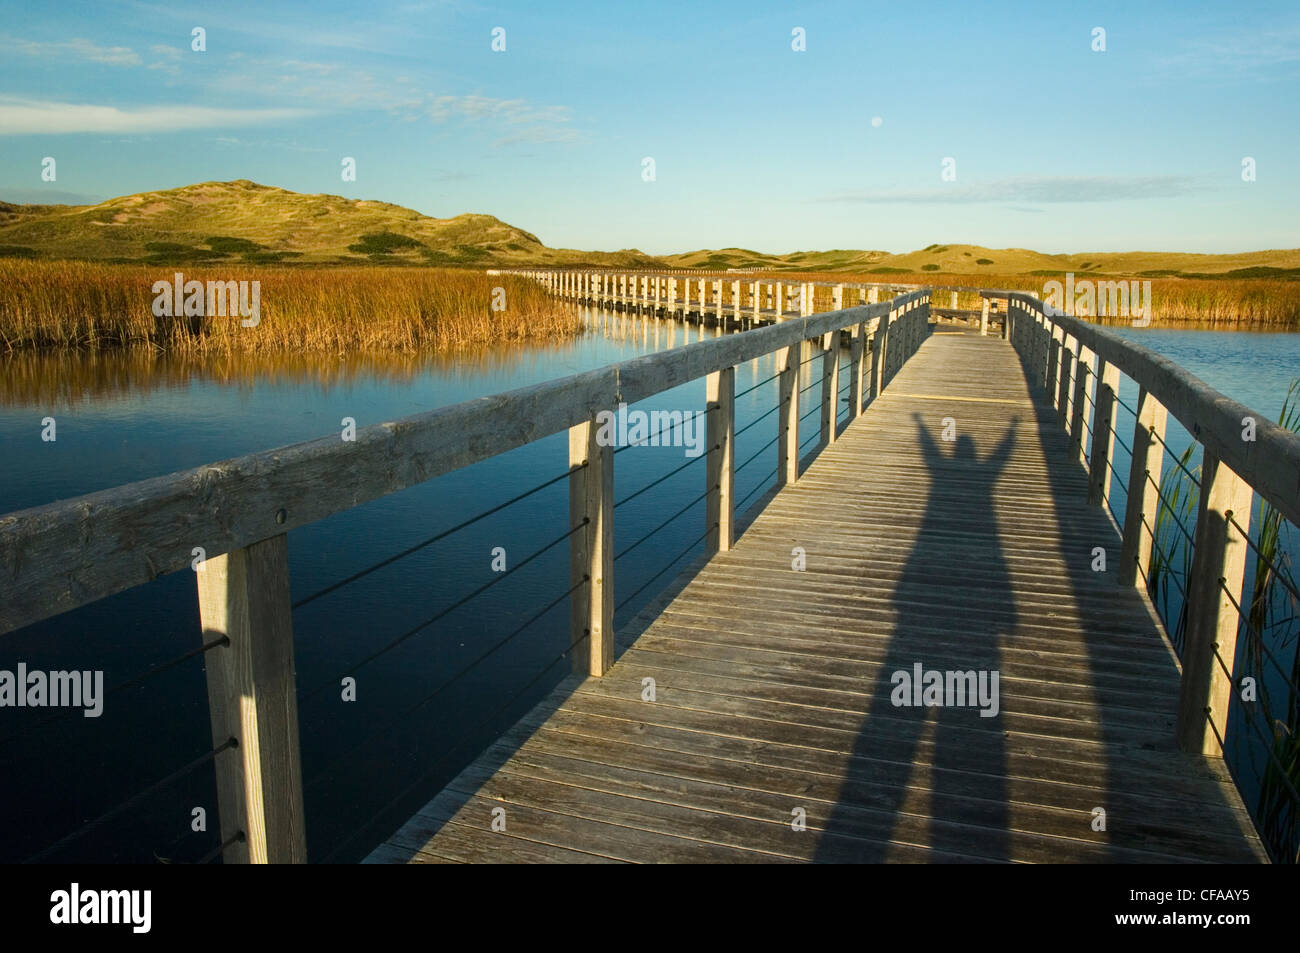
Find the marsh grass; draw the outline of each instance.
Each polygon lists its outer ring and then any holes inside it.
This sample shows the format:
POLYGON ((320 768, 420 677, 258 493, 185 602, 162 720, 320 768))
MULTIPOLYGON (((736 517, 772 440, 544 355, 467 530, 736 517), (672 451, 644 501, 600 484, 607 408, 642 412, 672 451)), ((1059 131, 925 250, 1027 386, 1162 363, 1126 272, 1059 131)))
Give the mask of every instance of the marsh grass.
POLYGON ((441 268, 326 268, 311 269, 212 265, 173 267, 0 260, 0 350, 15 351, 36 348, 95 349, 139 345, 180 353, 412 352, 453 349, 492 342, 552 340, 576 334, 580 326, 575 312, 523 277, 441 268), (260 323, 244 328, 237 317, 202 316, 194 329, 188 319, 153 315, 153 282, 171 279, 175 271, 183 271, 185 280, 260 281, 260 323), (494 287, 505 288, 505 311, 494 312, 491 307, 494 287))
MULTIPOLYGON (((1076 273, 1076 279, 1097 281, 1122 280, 1151 281, 1153 323, 1229 328, 1300 329, 1300 281, 1264 278, 1167 278, 1076 273)), ((886 272, 798 272, 727 274, 726 280, 761 277, 765 280, 843 282, 873 282, 925 286, 941 289, 948 287, 974 287, 1023 291, 1041 298, 1046 280, 1064 281, 1065 270, 1051 275, 1024 275, 950 274, 890 269, 886 272)), ((959 308, 979 309, 980 297, 972 291, 959 294, 959 308)), ((949 307, 950 295, 942 293, 935 296, 936 307, 949 307)), ((1102 318, 1101 323, 1128 325, 1129 318, 1102 318)))
MULTIPOLYGON (((1263 836, 1279 856, 1292 863, 1300 862, 1300 809, 1295 792, 1300 791, 1300 690, 1300 653, 1296 644, 1300 619, 1300 590, 1292 563, 1291 524, 1266 500, 1258 499, 1255 514, 1257 552, 1243 627, 1247 648, 1243 655, 1247 675, 1253 676, 1258 687, 1258 705, 1272 754, 1263 761, 1259 808, 1263 836), (1269 686, 1280 685, 1285 697, 1277 700, 1269 686)), ((1294 432, 1300 432, 1300 378, 1291 383, 1277 423, 1294 432)))
MULTIPOLYGON (((1300 811, 1295 792, 1300 790, 1300 670, 1297 637, 1300 633, 1300 591, 1291 557, 1295 551, 1291 525, 1268 501, 1257 498, 1252 524, 1253 574, 1248 577, 1238 638, 1244 641, 1236 682, 1250 675, 1256 684, 1256 701, 1243 701, 1242 721, 1256 720, 1260 733, 1250 730, 1245 748, 1256 768, 1260 783, 1255 813, 1261 835, 1276 861, 1300 863, 1300 811)), ((1175 523, 1176 519, 1192 533, 1199 502, 1199 486, 1183 469, 1187 468, 1199 480, 1200 468, 1189 468, 1195 444, 1182 453, 1179 467, 1165 473, 1161 481, 1161 504, 1156 519, 1148 589, 1175 647, 1182 653, 1187 622, 1185 590, 1194 549, 1175 523)), ((1300 378, 1290 386, 1277 423, 1300 433, 1300 378)))

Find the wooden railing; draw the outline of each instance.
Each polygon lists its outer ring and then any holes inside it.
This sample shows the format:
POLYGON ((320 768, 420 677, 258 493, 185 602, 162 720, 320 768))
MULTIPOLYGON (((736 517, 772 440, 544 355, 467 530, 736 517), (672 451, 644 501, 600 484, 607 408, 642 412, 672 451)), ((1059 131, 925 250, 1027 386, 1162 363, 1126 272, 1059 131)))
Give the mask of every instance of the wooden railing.
MULTIPOLYGON (((734 278, 694 269, 663 270, 571 269, 526 270, 491 270, 489 274, 509 273, 537 281, 558 297, 574 301, 633 308, 656 313, 696 313, 745 327, 758 322, 761 316, 797 311, 801 316, 844 308, 856 298, 858 304, 875 304, 881 295, 915 292, 919 286, 894 282, 841 282, 801 279, 796 276, 765 276, 749 273, 734 278)), ((985 288, 946 285, 943 289, 931 289, 932 314, 979 318, 980 334, 987 334, 991 324, 1005 325, 996 308, 991 315, 989 297, 982 298, 982 308, 962 309, 958 306, 960 295, 979 300, 985 288)))
POLYGON ((588 641, 584 669, 602 676, 613 659, 613 448, 598 441, 597 413, 634 403, 701 377, 707 378, 708 421, 707 508, 709 553, 729 549, 734 539, 733 463, 735 366, 776 352, 779 361, 778 486, 799 478, 798 375, 805 349, 822 349, 822 443, 835 439, 841 331, 851 332, 851 416, 856 416, 921 344, 928 330, 929 291, 925 288, 887 301, 794 319, 358 430, 352 442, 330 437, 249 455, 0 516, 0 635, 148 582, 165 573, 195 568, 203 644, 211 646, 206 668, 222 837, 226 862, 302 862, 306 855, 286 532, 567 429, 569 436, 573 642, 588 641))
POLYGON ((858 305, 876 304, 881 294, 915 292, 919 287, 888 282, 870 283, 804 281, 779 277, 720 278, 715 271, 697 278, 692 270, 673 271, 521 270, 508 272, 533 279, 558 296, 569 300, 629 304, 648 310, 712 312, 717 319, 729 318, 738 321, 758 318, 763 311, 781 313, 796 311, 803 317, 822 311, 841 310, 856 296, 858 305))
POLYGON ((1167 415, 1173 415, 1202 448, 1199 502, 1186 589, 1186 621, 1176 741, 1184 750, 1214 755, 1224 750, 1230 700, 1239 680, 1234 664, 1242 596, 1253 496, 1256 492, 1293 525, 1300 525, 1300 436, 1213 389, 1175 363, 1104 328, 1055 311, 1033 296, 1014 292, 984 292, 1009 299, 1010 339, 1022 357, 1033 382, 1043 387, 1070 439, 1070 453, 1082 463, 1089 433, 1092 451, 1087 459, 1090 502, 1109 504, 1120 374, 1128 376, 1138 387, 1125 512, 1122 518, 1121 584, 1142 585, 1151 572, 1162 463, 1167 415))

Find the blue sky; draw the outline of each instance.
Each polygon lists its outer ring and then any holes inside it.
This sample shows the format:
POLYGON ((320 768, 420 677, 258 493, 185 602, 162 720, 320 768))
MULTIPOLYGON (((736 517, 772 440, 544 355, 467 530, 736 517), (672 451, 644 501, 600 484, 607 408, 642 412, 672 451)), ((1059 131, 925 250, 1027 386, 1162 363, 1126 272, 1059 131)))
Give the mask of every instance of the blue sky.
POLYGON ((1300 247, 1300 4, 922 2, 392 3, 18 3, 0 0, 0 197, 12 201, 84 201, 211 180, 249 179, 289 189, 391 201, 440 218, 470 211, 493 214, 557 247, 664 252, 737 245, 767 252, 838 248, 906 251, 937 242, 1068 251, 1162 250, 1220 252, 1300 247), (356 182, 340 181, 342 157, 356 158, 356 182), (41 181, 41 161, 55 156, 58 181, 41 181), (206 52, 191 50, 192 28, 206 30, 206 52), (1242 182, 1241 163, 1255 158, 1257 181, 1242 182), (955 158, 956 181, 941 180, 943 158, 955 158), (1094 27, 1105 28, 1106 52, 1092 51, 1094 27), (505 52, 491 50, 494 27, 505 29, 505 52), (642 180, 643 158, 655 159, 655 181, 642 180), (806 51, 792 50, 794 28, 805 30, 806 51))

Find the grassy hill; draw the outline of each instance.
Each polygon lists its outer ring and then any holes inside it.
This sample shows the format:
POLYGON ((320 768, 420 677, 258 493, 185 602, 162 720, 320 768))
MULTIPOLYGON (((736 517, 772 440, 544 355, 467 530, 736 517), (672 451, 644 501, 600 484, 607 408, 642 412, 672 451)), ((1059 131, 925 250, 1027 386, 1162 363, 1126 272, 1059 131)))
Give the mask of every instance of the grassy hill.
POLYGON ((899 254, 877 251, 838 250, 767 255, 743 249, 704 250, 666 256, 661 260, 675 267, 746 270, 766 269, 806 272, 848 272, 860 274, 923 274, 927 272, 954 275, 1056 275, 1071 271, 1079 275, 1092 274, 1161 277, 1300 277, 1300 249, 1262 251, 1225 255, 1160 252, 1084 253, 1052 255, 1021 248, 997 249, 965 244, 935 245, 916 251, 899 254))
POLYGON ((1050 255, 1026 249, 993 249, 972 245, 935 245, 902 254, 862 249, 769 254, 741 248, 696 251, 655 257, 633 249, 602 253, 546 247, 535 235, 488 215, 468 214, 440 220, 394 204, 328 195, 308 195, 242 180, 208 183, 115 198, 93 206, 17 205, 0 201, 0 257, 83 260, 161 264, 209 262, 337 264, 406 264, 513 267, 580 264, 599 267, 684 268, 871 274, 1026 275, 1095 274, 1162 277, 1300 278, 1300 249, 1216 255, 1158 252, 1089 253, 1050 255))
POLYGON ((213 182, 116 198, 91 206, 0 204, 0 256, 154 263, 221 261, 350 264, 373 262, 445 265, 552 264, 576 259, 612 266, 647 266, 653 259, 638 252, 584 253, 546 248, 537 237, 488 215, 466 214, 446 219, 432 218, 402 206, 330 195, 307 195, 242 180, 231 182, 213 182))

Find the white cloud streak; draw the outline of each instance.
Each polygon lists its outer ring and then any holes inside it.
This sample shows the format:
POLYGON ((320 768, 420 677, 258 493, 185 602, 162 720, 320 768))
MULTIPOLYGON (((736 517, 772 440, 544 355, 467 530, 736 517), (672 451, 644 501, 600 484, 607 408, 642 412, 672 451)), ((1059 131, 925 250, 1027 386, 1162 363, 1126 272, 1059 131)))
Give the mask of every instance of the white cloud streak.
POLYGON ((48 134, 169 132, 198 129, 231 128, 257 124, 289 121, 313 115, 313 111, 301 109, 231 109, 181 105, 147 106, 125 109, 109 106, 19 99, 0 97, 0 135, 48 134))

